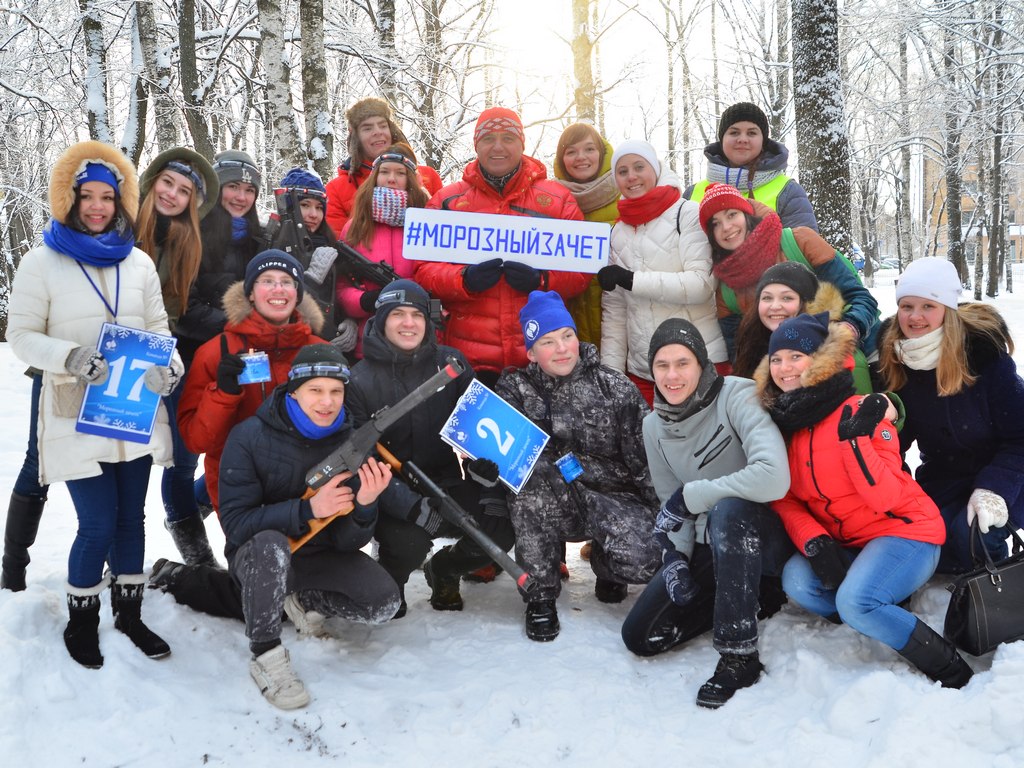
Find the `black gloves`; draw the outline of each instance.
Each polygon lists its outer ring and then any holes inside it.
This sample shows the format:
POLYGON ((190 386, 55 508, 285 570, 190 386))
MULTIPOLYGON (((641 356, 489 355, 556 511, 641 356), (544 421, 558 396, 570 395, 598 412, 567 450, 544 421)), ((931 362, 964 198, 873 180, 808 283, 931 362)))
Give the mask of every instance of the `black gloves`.
POLYGON ((674 549, 670 551, 663 552, 663 558, 664 566, 662 574, 669 597, 675 605, 682 607, 690 603, 699 591, 699 587, 694 581, 690 572, 688 559, 683 555, 674 549))
POLYGON ((489 488, 493 487, 498 483, 499 477, 499 469, 497 463, 485 458, 480 458, 469 461, 465 466, 466 471, 470 478, 485 488, 489 488))
POLYGON ((244 371, 245 363, 238 354, 229 353, 226 339, 222 334, 221 339, 221 358, 217 368, 216 376, 217 388, 225 393, 235 395, 241 394, 242 389, 237 377, 244 371))
POLYGON ((844 406, 838 426, 838 437, 842 440, 851 440, 860 436, 871 437, 875 429, 883 418, 889 406, 889 400, 882 394, 875 393, 864 397, 855 415, 849 405, 844 406))
POLYGON ((501 279, 503 262, 501 258, 495 258, 473 265, 466 266, 462 271, 463 283, 467 291, 474 293, 478 293, 493 287, 501 279))
POLYGON ((436 537, 444 521, 444 518, 438 510, 438 502, 432 498, 424 497, 419 503, 414 505, 409 517, 410 521, 424 529, 431 537, 436 537))
POLYGON ((599 270, 597 274, 597 279, 603 291, 612 291, 618 286, 622 287, 626 290, 632 290, 634 274, 633 271, 629 270, 617 265, 608 265, 599 270))
POLYGON ((504 274, 507 284, 514 289, 524 293, 528 293, 539 288, 541 283, 541 273, 536 269, 520 262, 510 261, 504 261, 504 274))
POLYGON ((361 295, 359 301, 361 309, 368 314, 374 314, 376 302, 381 293, 381 289, 377 289, 373 290, 367 290, 361 295))
POLYGON ((849 567, 845 554, 839 544, 830 536, 823 534, 809 540, 805 545, 804 551, 813 570, 824 588, 828 590, 838 589, 844 579, 849 567))

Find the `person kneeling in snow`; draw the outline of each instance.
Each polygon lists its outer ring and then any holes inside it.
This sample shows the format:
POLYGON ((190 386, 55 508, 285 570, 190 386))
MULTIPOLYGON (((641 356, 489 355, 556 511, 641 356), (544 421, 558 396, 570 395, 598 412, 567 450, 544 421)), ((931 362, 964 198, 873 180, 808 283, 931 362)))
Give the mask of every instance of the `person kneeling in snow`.
POLYGON ((247 635, 252 653, 249 671, 266 699, 283 710, 308 705, 309 695, 291 668, 290 658, 280 639, 283 610, 301 633, 323 636, 325 617, 335 616, 371 624, 387 622, 400 607, 398 586, 377 563, 359 549, 370 541, 377 515, 377 498, 391 479, 390 468, 371 457, 359 468, 357 479, 346 485, 351 473, 338 474, 308 500, 303 500, 306 472, 347 440, 351 429, 343 404, 349 372, 341 352, 331 344, 312 344, 301 349, 293 361, 288 382, 277 387, 254 415, 233 429, 222 452, 220 478, 220 514, 227 541, 225 549, 231 575, 240 588, 247 635), (304 536, 313 518, 324 518, 349 509, 293 554, 288 539, 304 536))
POLYGON ((597 577, 595 591, 600 602, 619 603, 627 596, 627 583, 645 584, 658 569, 658 548, 651 536, 657 504, 643 452, 641 424, 649 409, 636 386, 623 374, 602 365, 595 346, 578 341, 574 322, 558 293, 533 291, 519 315, 530 365, 505 371, 496 384, 496 392, 551 436, 526 485, 509 501, 518 561, 535 579, 539 588, 526 605, 526 636, 535 641, 552 641, 560 631, 555 602, 560 590, 559 566, 564 541, 593 540, 590 563, 597 577))

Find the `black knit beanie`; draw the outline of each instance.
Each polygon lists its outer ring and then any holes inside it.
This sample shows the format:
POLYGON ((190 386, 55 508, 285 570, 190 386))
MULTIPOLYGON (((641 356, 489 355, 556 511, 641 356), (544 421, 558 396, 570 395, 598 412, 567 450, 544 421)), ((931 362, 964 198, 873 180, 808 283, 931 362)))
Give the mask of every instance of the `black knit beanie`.
POLYGON ((784 261, 767 269, 758 283, 754 295, 758 298, 766 286, 772 284, 781 284, 787 286, 798 294, 802 302, 806 304, 814 299, 819 285, 817 277, 811 270, 801 263, 790 261, 784 261))
POLYGON ((651 336, 648 355, 649 370, 653 372, 653 361, 658 351, 663 347, 670 344, 682 344, 691 350, 703 370, 707 369, 710 364, 705 343, 698 329, 688 320, 681 318, 669 318, 660 324, 651 336))
POLYGON ((728 107, 721 116, 718 128, 718 140, 721 141, 729 127, 736 123, 745 121, 754 123, 760 128, 765 142, 770 138, 768 121, 764 112, 755 104, 748 102, 741 102, 728 107))

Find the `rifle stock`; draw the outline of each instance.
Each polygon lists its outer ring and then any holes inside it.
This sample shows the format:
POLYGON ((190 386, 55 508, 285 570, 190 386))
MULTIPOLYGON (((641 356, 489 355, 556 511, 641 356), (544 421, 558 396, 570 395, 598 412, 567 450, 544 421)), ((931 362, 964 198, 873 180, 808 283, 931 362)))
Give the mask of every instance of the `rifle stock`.
MULTIPOLYGON (((370 456, 385 431, 414 408, 444 388, 453 381, 465 370, 465 366, 454 358, 449 358, 447 365, 393 406, 386 406, 373 415, 370 420, 354 431, 348 440, 324 460, 308 472, 305 480, 307 488, 302 498, 309 499, 334 476, 345 471, 356 472, 361 464, 370 456)), ((290 546, 293 553, 339 516, 348 514, 352 511, 351 507, 326 518, 314 518, 307 522, 309 530, 299 538, 290 538, 290 546)))

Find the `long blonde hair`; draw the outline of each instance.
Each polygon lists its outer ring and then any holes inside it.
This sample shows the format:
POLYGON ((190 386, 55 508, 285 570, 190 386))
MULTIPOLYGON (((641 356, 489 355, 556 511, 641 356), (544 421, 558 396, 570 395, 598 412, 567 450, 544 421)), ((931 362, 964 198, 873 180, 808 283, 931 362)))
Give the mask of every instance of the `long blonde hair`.
MULTIPOLYGON (((162 287, 165 297, 178 297, 183 312, 187 304, 190 289, 198 274, 202 256, 202 246, 197 198, 199 192, 194 188, 184 212, 169 218, 169 227, 163 246, 163 256, 170 259, 170 278, 168 284, 162 287)), ((156 188, 155 182, 141 203, 138 224, 137 246, 149 255, 157 266, 160 247, 156 240, 156 228, 158 213, 155 208, 156 188)))
MULTIPOLYGON (((977 381, 977 373, 971 370, 967 354, 967 340, 969 335, 980 335, 997 347, 1013 354, 1014 344, 1004 319, 992 306, 982 303, 964 303, 955 310, 947 307, 943 319, 943 329, 938 364, 936 368, 936 381, 939 396, 949 396, 957 394, 977 381)), ((890 391, 898 391, 904 387, 907 381, 906 369, 896 352, 896 343, 907 338, 899 326, 898 317, 893 317, 880 342, 880 371, 890 391)))

